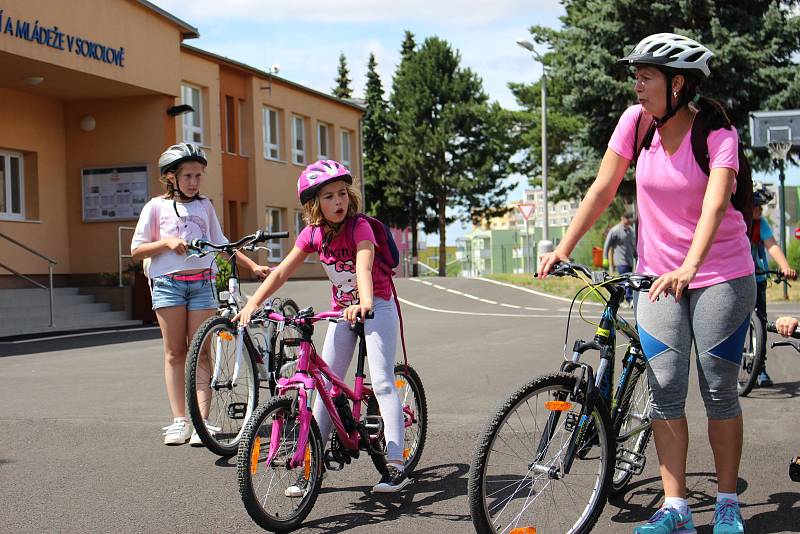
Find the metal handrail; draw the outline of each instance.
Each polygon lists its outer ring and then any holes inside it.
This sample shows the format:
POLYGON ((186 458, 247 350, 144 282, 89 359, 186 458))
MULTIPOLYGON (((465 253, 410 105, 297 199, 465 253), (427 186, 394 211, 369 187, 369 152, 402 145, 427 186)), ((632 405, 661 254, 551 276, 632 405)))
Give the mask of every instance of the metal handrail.
POLYGON ((29 277, 18 272, 5 265, 0 263, 0 266, 13 274, 30 282, 41 289, 49 289, 49 310, 50 322, 49 327, 54 327, 54 302, 53 279, 53 266, 58 262, 25 245, 1 232, 0 237, 1 237, 14 244, 48 262, 48 270, 49 288, 35 281, 29 277))
POLYGON ((122 259, 131 259, 133 255, 129 254, 122 254, 122 234, 123 230, 135 231, 135 227, 118 226, 118 286, 123 288, 122 275, 123 272, 122 267, 122 259))

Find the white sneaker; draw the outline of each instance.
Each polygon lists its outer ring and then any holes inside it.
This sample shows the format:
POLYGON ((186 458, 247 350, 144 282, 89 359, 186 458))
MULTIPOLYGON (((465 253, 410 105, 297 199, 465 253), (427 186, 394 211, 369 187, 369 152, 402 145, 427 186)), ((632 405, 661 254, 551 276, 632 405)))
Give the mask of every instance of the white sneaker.
MULTIPOLYGON (((190 446, 197 447, 201 447, 205 445, 195 429, 194 429, 192 433, 191 437, 189 441, 190 446)), ((215 427, 209 424, 210 423, 205 419, 204 423, 207 430, 209 434, 213 437, 217 432, 222 429, 219 427, 215 427)))
POLYGON ((176 418, 171 425, 162 428, 165 432, 161 435, 164 435, 164 445, 181 445, 186 443, 190 438, 192 431, 191 426, 186 418, 176 418))

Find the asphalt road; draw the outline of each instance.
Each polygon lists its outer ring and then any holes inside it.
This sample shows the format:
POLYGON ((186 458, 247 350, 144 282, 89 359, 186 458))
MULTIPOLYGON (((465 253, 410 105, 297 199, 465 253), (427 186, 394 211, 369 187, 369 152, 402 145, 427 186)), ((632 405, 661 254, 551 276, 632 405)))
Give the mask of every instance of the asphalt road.
MULTIPOLYGON (((160 429, 171 421, 163 383, 163 356, 159 332, 153 329, 0 345, 0 402, 0 532, 259 532, 244 510, 237 491, 235 463, 198 448, 162 446, 160 429)), ((322 493, 302 532, 317 533, 459 533, 472 531, 466 495, 468 470, 475 441, 494 405, 532 376, 556 370, 562 355, 568 303, 478 279, 398 280, 411 363, 419 371, 426 389, 429 411, 428 441, 409 490, 392 497, 376 497, 368 491, 378 478, 368 458, 326 476, 322 493)), ((800 531, 800 485, 787 479, 788 458, 800 451, 800 357, 788 348, 771 351, 768 365, 776 386, 755 390, 743 403, 746 434, 739 489, 748 531, 755 534, 800 531)), ((715 495, 713 462, 705 434, 705 418, 694 369, 688 405, 691 438, 689 460, 689 499, 700 534, 709 534, 715 495)), ((661 499, 654 447, 649 446, 646 472, 633 480, 627 493, 607 505, 595 531, 608 533, 627 532, 652 514, 661 499)), ((304 306, 326 309, 329 286, 324 282, 293 282, 280 291, 304 306)), ((591 329, 574 318, 569 336, 591 336, 591 329)), ((798 306, 771 306, 771 317, 781 310, 800 315, 798 306)), ((599 309, 588 305, 583 312, 589 317, 599 309)), ((316 334, 322 340, 324 326, 316 334)))

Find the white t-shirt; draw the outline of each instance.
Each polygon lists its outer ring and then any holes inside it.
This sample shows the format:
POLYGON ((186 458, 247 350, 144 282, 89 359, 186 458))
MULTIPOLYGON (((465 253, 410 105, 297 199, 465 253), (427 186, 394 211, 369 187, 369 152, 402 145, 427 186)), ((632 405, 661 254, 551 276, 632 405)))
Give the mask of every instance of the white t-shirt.
MULTIPOLYGON (((156 196, 143 207, 131 243, 131 251, 135 250, 139 245, 173 237, 180 238, 189 243, 194 239, 202 239, 218 244, 227 243, 228 239, 223 233, 212 204, 207 198, 186 203, 182 203, 156 196), (153 228, 156 217, 158 221, 158 229, 153 228)), ((215 257, 211 254, 201 258, 179 255, 170 250, 152 257, 149 273, 151 278, 181 271, 213 268, 216 272, 215 257)))

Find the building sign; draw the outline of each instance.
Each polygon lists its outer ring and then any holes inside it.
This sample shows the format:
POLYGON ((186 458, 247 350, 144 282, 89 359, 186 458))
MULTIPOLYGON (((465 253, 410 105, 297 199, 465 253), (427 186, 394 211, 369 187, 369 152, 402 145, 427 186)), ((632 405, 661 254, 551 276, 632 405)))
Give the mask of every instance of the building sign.
POLYGON ((0 34, 9 35, 20 39, 80 56, 85 57, 104 63, 124 67, 125 53, 124 47, 115 48, 80 37, 69 34, 59 30, 58 26, 52 26, 40 25, 39 19, 32 22, 14 18, 0 9, 0 34))
POLYGON ((148 171, 146 165, 103 168, 82 169, 83 217, 83 222, 114 220, 137 219, 143 207, 149 199, 148 190, 148 171))

